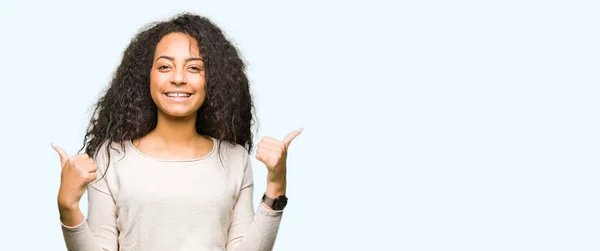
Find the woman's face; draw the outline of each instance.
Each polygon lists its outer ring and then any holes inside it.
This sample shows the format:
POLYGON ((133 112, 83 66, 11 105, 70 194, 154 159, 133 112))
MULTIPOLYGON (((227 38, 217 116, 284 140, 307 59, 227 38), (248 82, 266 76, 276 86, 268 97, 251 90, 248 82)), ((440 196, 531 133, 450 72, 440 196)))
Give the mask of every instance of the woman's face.
POLYGON ((206 85, 205 78, 204 64, 200 56, 197 40, 183 33, 170 33, 162 38, 157 45, 153 61, 150 77, 150 90, 152 99, 158 108, 158 112, 168 116, 179 117, 183 117, 194 115, 204 102, 206 96, 205 85, 206 85))

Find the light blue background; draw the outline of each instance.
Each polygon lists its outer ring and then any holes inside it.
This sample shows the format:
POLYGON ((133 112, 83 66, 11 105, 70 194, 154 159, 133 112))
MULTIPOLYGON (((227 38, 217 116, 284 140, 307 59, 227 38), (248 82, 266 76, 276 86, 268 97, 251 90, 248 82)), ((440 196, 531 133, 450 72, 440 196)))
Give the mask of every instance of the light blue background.
MULTIPOLYGON (((274 250, 600 250, 599 156, 600 144, 599 127, 600 7, 597 1, 405 1, 397 4, 380 2, 313 1, 253 3, 202 1, 111 2, 86 4, 73 1, 4 1, 0 2, 1 143, 1 197, 0 244, 3 250, 65 250, 55 201, 60 179, 59 161, 49 142, 55 142, 73 154, 80 148, 90 106, 107 83, 126 45, 141 26, 185 10, 207 15, 219 25, 243 53, 256 102, 260 126, 259 137, 267 135, 281 138, 298 127, 305 127, 304 133, 293 142, 289 159, 289 203, 274 250)), ((256 201, 265 189, 266 169, 255 159, 256 201)))

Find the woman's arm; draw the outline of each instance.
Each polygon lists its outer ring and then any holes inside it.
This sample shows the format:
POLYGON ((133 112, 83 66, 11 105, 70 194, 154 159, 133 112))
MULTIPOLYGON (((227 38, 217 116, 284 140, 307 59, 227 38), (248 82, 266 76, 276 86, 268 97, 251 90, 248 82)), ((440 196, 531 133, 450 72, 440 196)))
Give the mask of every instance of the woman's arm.
MULTIPOLYGON (((116 223, 115 205, 111 195, 101 188, 102 184, 90 184, 87 189, 88 195, 88 216, 87 220, 83 219, 82 213, 79 208, 74 208, 71 213, 81 215, 79 224, 75 225, 69 222, 62 222, 62 229, 65 242, 68 250, 87 250, 114 251, 118 251, 118 233, 116 223)), ((99 183, 103 183, 101 180, 99 183)))
MULTIPOLYGON (((281 221, 283 210, 274 210, 261 202, 255 216, 253 210, 253 181, 252 170, 249 157, 245 154, 244 162, 245 164, 242 185, 237 202, 234 208, 231 227, 229 232, 227 246, 227 251, 265 251, 273 249, 274 244, 281 221)), ((286 163, 287 155, 287 151, 292 140, 304 130, 302 128, 291 133, 282 141, 269 137, 264 137, 257 145, 256 158, 264 164, 268 170, 266 195, 271 198, 275 198, 286 193, 286 178, 287 168, 286 163)))
POLYGON ((238 198, 233 210, 232 218, 232 222, 228 232, 228 238, 226 248, 227 251, 268 251, 272 250, 274 245, 282 217, 283 211, 281 210, 276 211, 269 208, 262 203, 260 203, 255 214, 253 203, 253 178, 252 169, 249 158, 246 158, 246 162, 244 170, 242 185, 238 198))
MULTIPOLYGON (((88 205, 88 216, 86 221, 79 207, 79 203, 71 203, 71 205, 59 202, 59 210, 64 240, 68 250, 85 250, 114 251, 118 251, 118 231, 116 225, 116 206, 109 189, 107 180, 110 176, 110 169, 106 170, 104 154, 98 154, 98 156, 94 161, 97 166, 97 177, 95 181, 87 185, 88 205), (107 175, 102 175, 108 171, 107 175)), ((99 149, 99 153, 104 153, 104 147, 99 149)))

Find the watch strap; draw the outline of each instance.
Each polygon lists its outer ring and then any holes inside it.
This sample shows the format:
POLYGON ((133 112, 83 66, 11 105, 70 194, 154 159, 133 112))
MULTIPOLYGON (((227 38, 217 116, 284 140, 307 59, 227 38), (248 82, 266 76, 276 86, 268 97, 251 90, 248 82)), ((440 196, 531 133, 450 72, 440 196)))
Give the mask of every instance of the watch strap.
POLYGON ((265 194, 263 194, 262 201, 264 203, 271 208, 273 208, 274 207, 275 199, 269 197, 265 194))

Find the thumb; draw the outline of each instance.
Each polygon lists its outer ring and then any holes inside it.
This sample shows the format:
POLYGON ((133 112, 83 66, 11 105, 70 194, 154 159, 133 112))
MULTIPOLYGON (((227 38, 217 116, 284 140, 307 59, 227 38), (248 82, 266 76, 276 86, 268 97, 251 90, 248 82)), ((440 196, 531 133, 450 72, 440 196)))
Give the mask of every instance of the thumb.
POLYGON ((58 153, 60 158, 61 166, 66 162, 69 157, 68 155, 62 148, 51 143, 52 148, 58 153))
POLYGON ((289 147, 290 144, 292 140, 302 133, 303 129, 304 128, 300 128, 300 129, 294 131, 289 134, 284 138, 283 142, 286 146, 286 148, 289 147))

